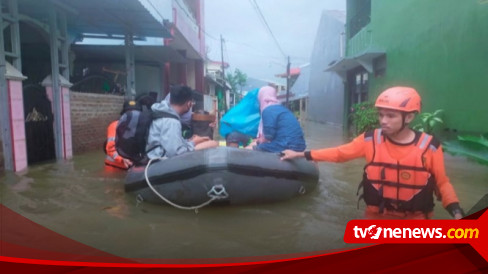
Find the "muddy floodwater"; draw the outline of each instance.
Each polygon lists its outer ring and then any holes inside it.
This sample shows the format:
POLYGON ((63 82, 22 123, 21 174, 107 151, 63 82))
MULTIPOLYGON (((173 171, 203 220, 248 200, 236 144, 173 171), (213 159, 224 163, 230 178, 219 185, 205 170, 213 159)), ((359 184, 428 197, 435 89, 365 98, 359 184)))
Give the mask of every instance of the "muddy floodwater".
MULTIPOLYGON (((29 167, 23 174, 6 173, 0 177, 1 204, 41 225, 77 241, 115 255, 130 258, 223 258, 291 254, 310 252, 329 251, 333 249, 353 247, 343 243, 344 230, 348 221, 362 217, 364 203, 357 209, 357 186, 362 176, 364 160, 356 160, 342 164, 328 163, 319 163, 321 181, 314 191, 303 196, 279 203, 241 206, 210 206, 201 209, 197 212, 180 210, 172 207, 137 202, 134 196, 124 192, 124 172, 106 172, 103 163, 104 156, 102 151, 75 156, 72 161, 43 164, 29 167)), ((446 169, 460 199, 462 207, 467 211, 488 192, 488 167, 471 162, 464 158, 445 155, 446 169)), ((330 147, 344 143, 341 128, 307 122, 305 129, 308 148, 330 147)), ((434 219, 449 219, 449 215, 437 201, 434 219)))

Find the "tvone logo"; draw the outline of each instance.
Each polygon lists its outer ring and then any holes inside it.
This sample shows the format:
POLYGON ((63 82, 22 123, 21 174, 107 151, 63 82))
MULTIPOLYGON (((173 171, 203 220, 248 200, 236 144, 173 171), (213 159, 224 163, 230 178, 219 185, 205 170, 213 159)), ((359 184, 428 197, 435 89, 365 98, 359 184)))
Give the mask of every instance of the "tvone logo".
POLYGON ((378 239, 381 233, 382 229, 381 227, 377 227, 376 225, 371 225, 366 229, 368 236, 372 239, 378 239))
POLYGON ((377 225, 372 225, 365 229, 361 228, 360 228, 356 226, 353 228, 354 232, 356 238, 365 238, 376 239, 374 240, 379 239, 379 238, 383 229, 380 227, 375 226, 377 225))

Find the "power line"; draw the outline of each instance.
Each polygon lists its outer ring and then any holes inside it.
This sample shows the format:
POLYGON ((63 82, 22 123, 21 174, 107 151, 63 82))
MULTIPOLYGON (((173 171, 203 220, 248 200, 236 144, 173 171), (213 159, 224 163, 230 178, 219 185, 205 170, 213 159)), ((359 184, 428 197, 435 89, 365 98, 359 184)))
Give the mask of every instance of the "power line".
POLYGON ((258 15, 261 21, 264 25, 267 31, 270 35, 278 48, 284 57, 286 58, 287 55, 284 52, 280 46, 277 40, 268 24, 257 3, 256 0, 249 0, 249 1, 258 15))
POLYGON ((147 1, 157 14, 160 16, 161 20, 164 20, 164 18, 160 12, 159 12, 158 8, 154 7, 156 6, 150 1, 152 0, 147 0, 147 1))
POLYGON ((203 33, 208 37, 214 40, 218 41, 221 40, 212 35, 207 32, 206 32, 205 28, 202 28, 203 33))

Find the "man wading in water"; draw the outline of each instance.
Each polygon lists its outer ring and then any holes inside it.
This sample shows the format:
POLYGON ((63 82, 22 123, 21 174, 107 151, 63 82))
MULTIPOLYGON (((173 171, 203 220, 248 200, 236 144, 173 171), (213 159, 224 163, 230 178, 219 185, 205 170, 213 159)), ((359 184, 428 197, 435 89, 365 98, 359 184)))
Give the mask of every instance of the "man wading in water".
POLYGON ((343 162, 362 157, 366 158, 367 162, 364 171, 363 179, 360 185, 363 189, 363 194, 359 197, 364 199, 366 204, 365 217, 371 219, 432 219, 434 203, 433 199, 434 193, 441 200, 444 207, 455 219, 461 219, 464 214, 456 194, 445 172, 443 151, 440 142, 433 137, 425 133, 415 131, 407 126, 421 110, 421 98, 415 89, 408 87, 397 87, 388 88, 380 94, 375 103, 379 114, 379 120, 381 128, 365 132, 347 144, 336 147, 300 152, 289 150, 283 151, 282 160, 304 157, 308 160, 318 161, 343 162))

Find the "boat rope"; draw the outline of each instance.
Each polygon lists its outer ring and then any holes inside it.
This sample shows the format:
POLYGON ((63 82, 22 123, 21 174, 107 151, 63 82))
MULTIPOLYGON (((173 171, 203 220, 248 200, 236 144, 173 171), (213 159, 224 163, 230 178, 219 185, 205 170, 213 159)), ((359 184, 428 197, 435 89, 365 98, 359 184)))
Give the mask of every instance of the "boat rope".
POLYGON ((196 213, 198 213, 198 209, 203 207, 209 204, 213 201, 219 199, 224 199, 228 197, 228 195, 223 185, 216 185, 211 188, 207 193, 210 198, 209 200, 199 205, 193 206, 182 206, 172 202, 166 198, 153 187, 147 175, 149 167, 153 161, 158 160, 163 160, 168 158, 164 157, 162 158, 157 158, 151 159, 148 163, 145 168, 145 172, 144 173, 146 182, 152 191, 160 198, 165 202, 176 208, 186 210, 195 210, 196 213))

